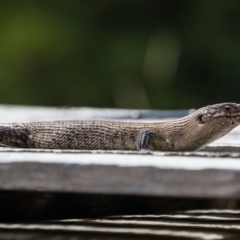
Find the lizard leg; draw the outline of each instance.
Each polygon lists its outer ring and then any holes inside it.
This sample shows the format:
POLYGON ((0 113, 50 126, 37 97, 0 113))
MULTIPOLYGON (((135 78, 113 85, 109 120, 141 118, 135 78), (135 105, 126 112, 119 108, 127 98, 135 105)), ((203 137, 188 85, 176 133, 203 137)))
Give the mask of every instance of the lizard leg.
POLYGON ((33 142, 32 135, 28 134, 27 132, 22 130, 17 130, 7 129, 5 130, 0 130, 0 144, 4 146, 20 147, 25 148, 33 147, 33 142))
POLYGON ((138 137, 138 149, 141 150, 149 150, 150 146, 150 141, 151 135, 154 133, 149 130, 141 130, 138 137))
POLYGON ((141 150, 164 150, 166 146, 165 147, 166 143, 165 139, 160 135, 160 134, 150 130, 146 130, 144 129, 140 131, 138 138, 138 149, 141 150))

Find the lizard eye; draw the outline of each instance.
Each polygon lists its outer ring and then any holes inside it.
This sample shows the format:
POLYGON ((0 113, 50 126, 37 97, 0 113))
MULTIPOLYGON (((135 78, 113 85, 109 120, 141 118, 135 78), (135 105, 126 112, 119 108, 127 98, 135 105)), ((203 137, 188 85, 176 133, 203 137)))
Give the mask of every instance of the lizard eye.
POLYGON ((228 105, 227 104, 224 108, 225 111, 227 112, 231 111, 232 108, 228 105))

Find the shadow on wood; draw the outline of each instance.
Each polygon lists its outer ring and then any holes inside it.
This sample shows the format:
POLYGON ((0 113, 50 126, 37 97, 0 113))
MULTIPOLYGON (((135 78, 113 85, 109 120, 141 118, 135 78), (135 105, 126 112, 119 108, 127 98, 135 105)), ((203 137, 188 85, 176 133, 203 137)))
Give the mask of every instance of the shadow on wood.
POLYGON ((48 220, 84 218, 93 218, 118 215, 147 214, 164 214, 178 211, 195 209, 226 208, 230 208, 235 209, 239 207, 239 202, 234 200, 201 199, 177 198, 144 197, 142 196, 126 196, 91 194, 50 193, 40 191, 34 192, 0 191, 0 222, 7 222, 40 221, 48 220))

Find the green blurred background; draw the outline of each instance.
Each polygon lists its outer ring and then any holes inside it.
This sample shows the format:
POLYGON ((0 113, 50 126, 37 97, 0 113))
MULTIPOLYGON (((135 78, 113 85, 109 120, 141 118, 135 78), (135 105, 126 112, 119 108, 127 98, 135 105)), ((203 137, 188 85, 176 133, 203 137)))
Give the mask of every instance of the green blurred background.
POLYGON ((198 107, 213 103, 229 101, 240 102, 239 86, 240 74, 240 1, 236 0, 84 0, 28 0, 2 0, 0 6, 0 103, 34 105, 79 106, 157 109, 176 109, 198 107))

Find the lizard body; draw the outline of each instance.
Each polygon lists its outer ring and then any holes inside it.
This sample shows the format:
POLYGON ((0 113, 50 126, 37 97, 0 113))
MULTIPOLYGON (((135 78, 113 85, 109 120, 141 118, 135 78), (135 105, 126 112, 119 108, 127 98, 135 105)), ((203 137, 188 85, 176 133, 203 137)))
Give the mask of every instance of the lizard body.
POLYGON ((11 146, 25 148, 67 149, 84 149, 92 150, 96 149, 109 150, 140 150, 177 151, 193 151, 199 149, 223 136, 240 124, 240 104, 230 103, 225 103, 221 104, 217 104, 204 107, 185 117, 174 120, 149 123, 145 122, 132 122, 97 120, 61 121, 21 123, 10 123, 0 124, 0 144, 3 146, 11 146))

